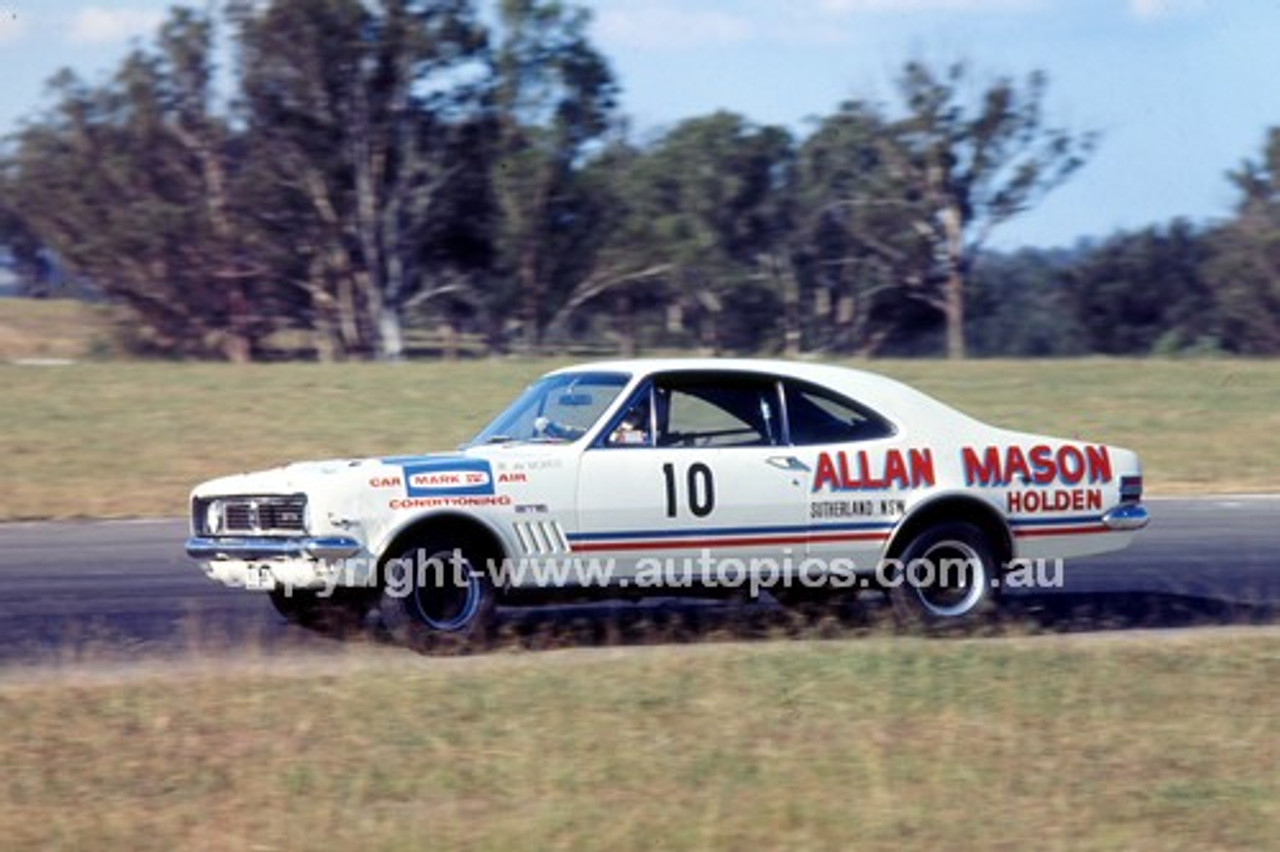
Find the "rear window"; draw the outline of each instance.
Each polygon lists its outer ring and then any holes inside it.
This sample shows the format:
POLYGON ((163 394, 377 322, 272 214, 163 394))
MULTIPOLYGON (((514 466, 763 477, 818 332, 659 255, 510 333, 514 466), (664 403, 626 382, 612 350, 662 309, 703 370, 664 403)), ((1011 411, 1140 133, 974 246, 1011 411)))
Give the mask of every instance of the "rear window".
POLYGON ((808 445, 872 440, 891 436, 896 431, 889 421, 862 405, 818 386, 792 381, 785 381, 785 391, 790 438, 794 445, 808 445))

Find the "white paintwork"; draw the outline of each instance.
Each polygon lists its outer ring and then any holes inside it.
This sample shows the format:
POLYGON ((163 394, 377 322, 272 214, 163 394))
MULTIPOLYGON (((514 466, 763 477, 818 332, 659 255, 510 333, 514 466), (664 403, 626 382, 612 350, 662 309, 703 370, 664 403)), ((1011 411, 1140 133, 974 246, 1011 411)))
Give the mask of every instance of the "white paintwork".
MULTIPOLYGON (((625 549, 608 550, 606 534, 649 533, 655 542, 675 531, 688 536, 705 529, 733 543, 711 548, 716 556, 746 556, 768 552, 852 556, 860 567, 871 567, 885 552, 903 523, 936 500, 961 494, 991 505, 1012 527, 1016 557, 1069 557, 1123 548, 1133 533, 1104 530, 1097 519, 1119 503, 1119 477, 1140 475, 1139 459, 1128 450, 1008 431, 988 426, 896 381, 870 373, 825 365, 768 360, 653 359, 585 364, 555 372, 604 371, 630 374, 629 384, 587 434, 569 444, 510 443, 470 447, 460 452, 407 459, 373 459, 308 462, 212 480, 193 489, 192 499, 226 495, 307 494, 309 535, 356 538, 363 550, 345 564, 338 582, 360 584, 370 581, 378 560, 401 531, 444 515, 464 515, 483 524, 499 538, 508 557, 564 554, 566 540, 577 537, 572 553, 619 558, 617 577, 628 576, 644 551, 633 538, 625 549), (827 388, 881 414, 898 426, 893 437, 841 445, 706 448, 593 448, 592 443, 637 388, 653 373, 684 370, 745 372, 797 379, 827 388), (984 463, 995 457, 1002 471, 1011 451, 1024 459, 1038 451, 1042 464, 1027 472, 1048 476, 1043 457, 1084 458, 1087 451, 1107 461, 1105 482, 1062 482, 966 482, 965 447, 984 463), (430 496, 414 497, 407 479, 415 467, 475 474, 481 494, 455 496, 446 480, 430 496), (707 517, 690 517, 684 495, 686 471, 696 461, 714 472, 717 506, 707 517), (927 476, 914 483, 899 477, 879 488, 857 487, 862 452, 873 479, 884 474, 894 455, 904 461, 928 453, 927 476), (673 464, 680 488, 680 512, 669 518, 663 464, 673 464), (1066 500, 1061 509, 1017 512, 1010 502, 1066 500), (795 459, 795 468, 779 468, 778 457, 795 459), (790 537, 799 541, 763 544, 758 541, 790 537), (775 535, 750 533, 755 528, 780 531, 775 535)), ((245 561, 225 558, 203 564, 212 579, 237 587, 258 581, 264 563, 278 582, 313 588, 334 583, 332 567, 301 558, 245 561)), ((669 540, 652 552, 678 557, 700 549, 669 540)))

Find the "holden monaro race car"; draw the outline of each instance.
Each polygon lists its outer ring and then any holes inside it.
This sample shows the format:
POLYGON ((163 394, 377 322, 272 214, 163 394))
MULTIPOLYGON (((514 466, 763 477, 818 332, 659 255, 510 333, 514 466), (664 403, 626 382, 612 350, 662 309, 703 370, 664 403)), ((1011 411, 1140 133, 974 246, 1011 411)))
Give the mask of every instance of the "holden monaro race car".
POLYGON ((231 586, 267 590, 280 612, 300 623, 341 613, 362 617, 377 609, 392 634, 414 643, 484 632, 503 596, 541 591, 619 593, 766 591, 784 604, 876 588, 888 593, 898 614, 925 623, 965 619, 990 606, 1010 572, 1032 560, 1071 557, 1120 549, 1147 523, 1139 461, 1133 452, 1113 446, 1009 431, 983 424, 895 380, 847 368, 769 360, 654 359, 595 363, 557 370, 536 381, 458 452, 413 456, 307 462, 205 482, 191 494, 192 534, 185 547, 210 577, 231 586))

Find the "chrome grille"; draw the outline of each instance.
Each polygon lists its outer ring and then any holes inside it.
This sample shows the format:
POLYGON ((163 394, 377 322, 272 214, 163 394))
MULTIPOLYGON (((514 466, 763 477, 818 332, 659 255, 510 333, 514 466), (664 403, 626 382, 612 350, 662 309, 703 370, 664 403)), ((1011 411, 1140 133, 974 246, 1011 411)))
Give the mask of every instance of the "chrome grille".
POLYGON ((306 495, 292 495, 234 496, 200 501, 196 508, 196 527, 206 534, 215 535, 288 535, 305 532, 306 508, 306 495), (220 523, 210 524, 210 515, 220 515, 220 523), (211 507, 221 509, 220 513, 209 511, 211 507))

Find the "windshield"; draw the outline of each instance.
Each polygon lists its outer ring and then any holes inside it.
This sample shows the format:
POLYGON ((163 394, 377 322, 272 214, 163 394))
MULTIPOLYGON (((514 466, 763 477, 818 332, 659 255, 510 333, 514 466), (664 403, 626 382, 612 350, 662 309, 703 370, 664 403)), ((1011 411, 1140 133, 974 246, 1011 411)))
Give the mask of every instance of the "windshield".
POLYGON ((572 442, 583 436, 617 397, 630 379, 625 373, 562 373, 543 377, 525 390, 515 401, 472 440, 471 444, 500 443, 515 441, 572 442))

